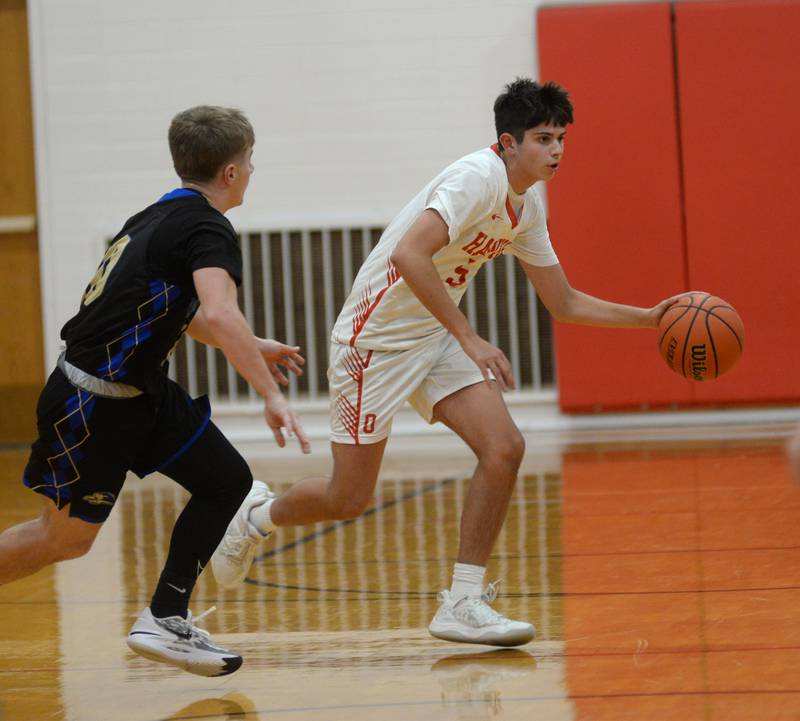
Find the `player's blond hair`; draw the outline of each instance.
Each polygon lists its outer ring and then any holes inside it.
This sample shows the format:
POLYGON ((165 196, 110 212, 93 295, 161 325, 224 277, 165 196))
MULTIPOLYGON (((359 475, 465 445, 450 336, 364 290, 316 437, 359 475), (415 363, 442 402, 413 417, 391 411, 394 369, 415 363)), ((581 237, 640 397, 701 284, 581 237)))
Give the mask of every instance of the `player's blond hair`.
POLYGON ((237 109, 214 106, 203 105, 190 108, 177 114, 171 122, 168 134, 169 145, 176 173, 184 181, 205 182, 212 179, 222 166, 234 160, 254 144, 255 138, 253 128, 243 112, 237 109))

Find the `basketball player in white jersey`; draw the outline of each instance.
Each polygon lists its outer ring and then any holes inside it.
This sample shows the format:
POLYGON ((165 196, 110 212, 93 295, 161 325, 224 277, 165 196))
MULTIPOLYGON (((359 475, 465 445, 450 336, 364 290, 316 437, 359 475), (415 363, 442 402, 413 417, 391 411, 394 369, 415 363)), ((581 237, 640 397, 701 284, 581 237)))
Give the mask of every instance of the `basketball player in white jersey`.
POLYGON ((504 353, 478 335, 458 307, 459 300, 483 264, 506 252, 515 255, 549 312, 559 321, 614 327, 654 327, 673 299, 668 299, 651 308, 630 307, 594 298, 571 287, 550 243, 544 211, 533 184, 553 178, 563 158, 566 127, 574 119, 568 94, 556 84, 519 79, 507 86, 494 104, 497 143, 459 159, 434 178, 392 221, 363 265, 333 329, 330 370, 333 477, 305 479, 277 498, 260 481, 255 484, 211 560, 216 578, 224 586, 235 585, 246 576, 258 544, 276 527, 358 517, 370 503, 394 415, 407 400, 428 423, 443 422, 467 443, 479 459, 462 511, 459 551, 450 589, 439 593, 441 605, 428 629, 433 636, 453 641, 517 646, 534 638, 534 626, 529 623, 507 619, 488 605, 497 595, 493 584, 484 585, 485 567, 504 518, 526 445, 505 405, 501 392, 513 387, 512 369, 504 353))

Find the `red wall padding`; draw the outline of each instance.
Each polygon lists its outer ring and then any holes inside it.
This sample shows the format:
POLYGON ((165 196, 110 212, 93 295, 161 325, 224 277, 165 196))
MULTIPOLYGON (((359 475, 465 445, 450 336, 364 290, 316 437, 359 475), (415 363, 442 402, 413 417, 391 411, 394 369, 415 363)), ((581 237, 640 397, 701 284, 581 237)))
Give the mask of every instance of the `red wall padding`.
POLYGON ((697 385, 697 398, 704 401, 776 401, 800 399, 800 195, 797 177, 800 170, 800 103, 798 45, 800 37, 800 4, 794 0, 751 0, 747 2, 682 2, 675 5, 688 243, 689 279, 692 287, 708 289, 732 302, 743 317, 747 334, 745 352, 738 366, 720 380, 697 385))
POLYGON ((685 289, 706 290, 729 301, 741 312, 746 328, 746 347, 742 361, 724 378, 704 383, 686 382, 668 372, 658 356, 653 332, 556 326, 558 378, 562 408, 569 411, 640 406, 797 401, 800 397, 800 342, 795 315, 800 303, 800 242, 800 206, 795 175, 800 167, 800 97, 796 40, 800 35, 800 4, 794 0, 712 1, 549 8, 538 13, 542 79, 555 79, 571 90, 576 107, 576 126, 570 131, 565 162, 548 190, 553 241, 573 286, 605 298, 644 306, 685 289), (685 239, 681 223, 681 211, 685 211, 685 239))
MULTIPOLYGON (((569 90, 575 107, 575 124, 569 128, 564 161, 556 177, 548 185, 549 215, 554 246, 573 287, 618 302, 647 306, 686 288, 682 228, 670 7, 663 3, 541 9, 538 16, 541 79, 554 79, 569 90)), ((556 324, 557 368, 561 407, 567 411, 667 404, 694 400, 691 384, 672 373, 660 359, 654 330, 608 329, 556 324)))

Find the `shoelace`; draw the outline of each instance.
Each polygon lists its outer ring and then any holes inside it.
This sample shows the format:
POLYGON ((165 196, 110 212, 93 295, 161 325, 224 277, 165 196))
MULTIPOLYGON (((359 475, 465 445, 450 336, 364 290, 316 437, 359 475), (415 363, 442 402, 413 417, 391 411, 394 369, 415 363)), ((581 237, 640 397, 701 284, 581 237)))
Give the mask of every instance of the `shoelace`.
POLYGON ((485 600, 488 604, 492 602, 496 599, 497 595, 497 588, 503 579, 497 579, 496 581, 488 583, 482 594, 481 598, 485 600))
POLYGON ((503 616, 488 605, 496 599, 497 595, 497 587, 500 583, 502 579, 487 584, 480 597, 466 597, 456 602, 455 607, 461 606, 468 610, 478 623, 483 624, 497 623, 508 621, 503 616))
POLYGON ((210 639, 210 633, 204 629, 199 628, 195 624, 200 621, 206 616, 216 611, 216 606, 212 606, 201 614, 196 617, 192 616, 191 611, 189 611, 186 620, 179 617, 170 618, 165 625, 176 633, 188 638, 194 635, 199 635, 210 639))

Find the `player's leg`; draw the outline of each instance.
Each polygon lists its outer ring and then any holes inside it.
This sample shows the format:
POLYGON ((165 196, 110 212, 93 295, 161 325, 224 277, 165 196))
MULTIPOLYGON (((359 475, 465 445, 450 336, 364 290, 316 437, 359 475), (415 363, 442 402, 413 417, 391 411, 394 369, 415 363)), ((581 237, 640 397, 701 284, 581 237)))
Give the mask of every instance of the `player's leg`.
POLYGON ((460 529, 460 540, 457 561, 463 564, 485 566, 503 523, 525 449, 524 439, 509 414, 497 384, 484 381, 459 390, 437 403, 434 409, 434 419, 444 423, 465 441, 474 452, 478 460, 463 507, 460 529), (480 424, 474 421, 480 417, 480 424))
POLYGON ((333 473, 329 478, 319 477, 304 479, 294 485, 271 503, 270 514, 274 526, 301 525, 326 520, 344 520, 356 518, 366 509, 373 495, 387 440, 385 438, 379 442, 366 445, 354 445, 332 442, 333 473))
POLYGON ((232 587, 245 578, 254 554, 254 547, 277 527, 355 518, 364 511, 372 498, 393 416, 424 377, 435 356, 435 351, 421 343, 406 352, 372 352, 333 343, 329 373, 331 399, 331 429, 333 469, 330 477, 307 478, 295 484, 277 499, 263 484, 255 481, 251 493, 232 522, 222 542, 211 558, 216 580, 225 587, 232 587))
POLYGON ((43 510, 38 518, 11 527, 0 533, 0 585, 28 576, 49 565, 61 561, 79 557, 88 552, 101 526, 99 523, 90 523, 74 517, 69 517, 69 506, 58 509, 54 503, 48 499, 44 499, 43 510))
POLYGON ((45 497, 40 517, 5 530, 0 536, 0 584, 27 576, 52 563, 79 557, 90 549, 99 530, 111 511, 125 479, 127 466, 126 442, 139 423, 142 404, 136 400, 109 400, 74 387, 58 369, 50 375, 37 403, 37 424, 39 435, 33 445, 23 476, 24 485, 45 497))
POLYGON ((187 489, 191 495, 178 517, 172 530, 168 554, 150 605, 153 614, 160 617, 187 616, 189 600, 198 577, 225 533, 228 525, 250 490, 253 482, 252 474, 245 460, 211 421, 194 443, 179 456, 159 471, 187 489))
POLYGON ((451 589, 440 594, 441 605, 428 629, 436 637, 452 641, 512 646, 524 644, 533 638, 535 630, 532 624, 506 618, 488 605, 496 596, 495 586, 491 583, 484 589, 485 568, 495 541, 503 523, 524 451, 524 440, 509 414, 496 384, 483 381, 462 389, 438 402, 434 408, 434 418, 446 424, 464 439, 477 456, 478 463, 473 475, 462 512, 458 560, 455 565, 451 589))
POLYGON ((356 518, 366 509, 373 495, 386 442, 385 438, 375 443, 359 446, 332 442, 333 469, 331 477, 311 477, 300 480, 277 498, 262 481, 254 481, 250 492, 231 523, 221 543, 212 556, 212 565, 217 582, 225 588, 234 587, 244 579, 249 570, 258 547, 277 527, 356 518))
POLYGON ((443 422, 465 440, 477 456, 478 463, 470 483, 462 514, 458 561, 455 565, 451 589, 440 594, 441 605, 429 628, 433 635, 448 640, 499 645, 517 645, 529 641, 535 633, 532 624, 508 620, 489 606, 497 593, 491 583, 484 589, 485 566, 504 519, 524 451, 524 441, 510 416, 496 384, 484 381, 479 371, 453 338, 449 337, 442 347, 439 359, 427 377, 410 399, 411 403, 426 420, 443 422))
POLYGON ((208 405, 205 399, 191 403, 182 389, 174 385, 165 394, 161 414, 152 434, 150 447, 145 457, 137 459, 137 474, 142 475, 154 468, 179 483, 190 492, 191 497, 179 515, 173 528, 167 557, 149 606, 143 610, 128 636, 128 646, 149 659, 173 665, 193 673, 206 676, 226 675, 238 669, 242 663, 241 655, 217 646, 206 632, 196 626, 188 607, 196 581, 251 487, 252 475, 246 462, 208 417, 208 405), (162 461, 151 466, 153 459, 162 461))

